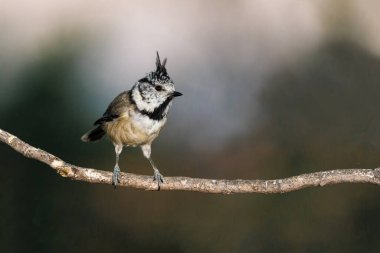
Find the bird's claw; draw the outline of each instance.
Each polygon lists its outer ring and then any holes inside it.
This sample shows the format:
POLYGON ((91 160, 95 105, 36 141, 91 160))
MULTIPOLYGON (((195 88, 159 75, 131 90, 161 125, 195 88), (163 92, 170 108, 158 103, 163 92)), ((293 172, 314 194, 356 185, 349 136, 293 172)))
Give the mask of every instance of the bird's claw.
POLYGON ((156 181, 157 182, 158 190, 160 190, 160 187, 161 183, 164 183, 164 179, 163 177, 157 169, 155 169, 154 172, 153 181, 156 181))
POLYGON ((115 189, 117 185, 118 184, 120 183, 120 169, 118 165, 117 164, 114 168, 112 178, 112 184, 114 187, 115 189))

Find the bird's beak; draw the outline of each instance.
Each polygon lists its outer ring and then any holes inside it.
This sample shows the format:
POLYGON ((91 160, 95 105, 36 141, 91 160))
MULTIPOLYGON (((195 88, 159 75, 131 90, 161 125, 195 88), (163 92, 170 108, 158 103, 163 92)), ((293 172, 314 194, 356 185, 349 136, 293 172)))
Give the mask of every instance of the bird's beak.
POLYGON ((175 91, 172 93, 173 98, 174 97, 182 96, 183 94, 179 92, 175 91))

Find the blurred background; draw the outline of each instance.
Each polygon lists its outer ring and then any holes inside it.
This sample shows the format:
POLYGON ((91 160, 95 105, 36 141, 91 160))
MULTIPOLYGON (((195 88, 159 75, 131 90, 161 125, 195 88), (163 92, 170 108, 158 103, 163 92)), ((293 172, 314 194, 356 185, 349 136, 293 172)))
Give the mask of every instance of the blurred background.
MULTIPOLYGON (((153 157, 164 176, 183 176, 213 178, 275 179, 315 171, 343 168, 373 168, 380 165, 380 4, 377 0, 243 1, 152 1, 2 0, 0 11, 0 128, 9 131, 30 144, 48 151, 73 164, 111 171, 114 164, 114 152, 112 144, 107 139, 95 144, 81 143, 80 137, 104 111, 113 98, 154 68, 155 51, 168 58, 167 68, 178 90, 185 94, 174 102, 166 127, 153 145, 153 157)), ((72 181, 61 177, 48 167, 36 161, 25 158, 0 143, 0 252, 230 252, 380 252, 380 190, 374 185, 338 185, 309 189, 281 195, 246 194, 225 196, 186 192, 152 192, 72 181)), ((139 149, 127 148, 122 154, 121 171, 151 175, 152 170, 139 149)))

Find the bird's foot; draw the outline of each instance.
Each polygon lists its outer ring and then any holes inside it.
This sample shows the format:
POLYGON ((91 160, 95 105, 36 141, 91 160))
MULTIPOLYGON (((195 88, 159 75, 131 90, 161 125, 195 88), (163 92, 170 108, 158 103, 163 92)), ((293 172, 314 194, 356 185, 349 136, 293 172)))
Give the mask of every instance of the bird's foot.
POLYGON ((115 165, 113 172, 112 179, 112 184, 114 187, 115 189, 117 185, 118 184, 120 183, 120 169, 118 165, 115 165))
POLYGON ((161 183, 164 183, 164 179, 162 175, 160 173, 158 169, 154 169, 154 172, 153 181, 156 181, 157 182, 158 190, 159 192, 160 188, 161 183))

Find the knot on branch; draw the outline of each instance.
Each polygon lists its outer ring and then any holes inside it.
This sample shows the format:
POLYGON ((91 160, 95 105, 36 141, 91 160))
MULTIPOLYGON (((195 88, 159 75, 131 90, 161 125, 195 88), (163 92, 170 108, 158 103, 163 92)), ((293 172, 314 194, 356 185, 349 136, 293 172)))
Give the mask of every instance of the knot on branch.
POLYGON ((57 169, 57 173, 59 174, 63 177, 74 177, 75 173, 75 171, 70 167, 61 167, 57 169))

